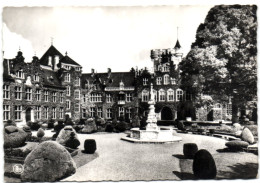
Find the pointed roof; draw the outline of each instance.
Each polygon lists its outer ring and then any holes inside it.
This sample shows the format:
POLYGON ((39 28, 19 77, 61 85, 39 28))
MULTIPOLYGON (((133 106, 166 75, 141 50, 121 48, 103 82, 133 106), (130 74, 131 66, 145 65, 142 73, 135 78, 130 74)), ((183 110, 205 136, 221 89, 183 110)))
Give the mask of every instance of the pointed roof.
POLYGON ((80 65, 68 56, 67 55, 63 57, 60 61, 62 63, 75 65, 82 66, 80 65))
POLYGON ((43 65, 48 66, 48 58, 49 56, 53 56, 58 55, 61 59, 63 56, 52 44, 49 48, 44 54, 41 58, 40 60, 40 64, 43 65))
POLYGON ((174 49, 180 49, 181 47, 181 46, 178 39, 177 39, 174 49))

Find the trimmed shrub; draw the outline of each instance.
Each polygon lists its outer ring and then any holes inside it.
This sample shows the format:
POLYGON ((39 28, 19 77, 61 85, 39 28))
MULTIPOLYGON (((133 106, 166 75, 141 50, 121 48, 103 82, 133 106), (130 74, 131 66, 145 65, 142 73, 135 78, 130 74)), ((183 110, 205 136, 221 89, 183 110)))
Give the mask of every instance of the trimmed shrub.
POLYGON ((215 129, 209 129, 209 133, 214 134, 215 133, 215 129))
POLYGON ((185 131, 186 131, 186 129, 184 123, 181 121, 180 120, 177 124, 177 126, 178 130, 185 131))
POLYGON ((52 118, 48 123, 48 128, 54 128, 54 124, 55 122, 52 118))
POLYGON ((193 159, 195 155, 198 150, 198 148, 196 144, 194 143, 187 143, 183 145, 183 152, 185 157, 189 159, 193 159))
POLYGON ((15 126, 6 126, 5 128, 5 132, 8 134, 16 132, 18 132, 18 128, 15 126))
POLYGON ((119 122, 115 127, 115 129, 119 131, 120 132, 124 132, 127 128, 127 124, 124 122, 119 122))
POLYGON ((66 126, 63 124, 63 121, 58 121, 58 126, 57 124, 54 128, 54 132, 55 130, 57 134, 66 126))
POLYGON ((42 138, 45 134, 44 130, 41 128, 39 128, 37 132, 37 136, 38 138, 42 138))
POLYGON ((33 122, 29 125, 32 125, 30 126, 31 130, 36 131, 41 127, 39 123, 37 122, 33 122))
POLYGON ((91 154, 93 154, 96 150, 96 141, 93 139, 86 139, 84 143, 84 153, 91 154))
POLYGON ((105 128, 105 131, 108 132, 113 132, 114 130, 114 128, 112 124, 108 123, 105 128))
POLYGON ((242 140, 243 140, 251 144, 254 143, 254 137, 252 133, 248 128, 244 128, 241 135, 242 140))
POLYGON ((227 142, 225 145, 231 150, 235 151, 239 151, 243 150, 243 149, 248 147, 249 143, 248 145, 248 142, 242 141, 229 141, 231 142, 227 142))
POLYGON ((7 120, 9 121, 4 122, 4 127, 11 126, 16 126, 16 123, 11 120, 7 120))
POLYGON ((195 177, 199 179, 215 179, 217 172, 216 165, 214 160, 212 156, 207 150, 203 149, 201 149, 195 154, 193 164, 193 172, 195 177))
POLYGON ((67 142, 66 140, 65 146, 73 149, 76 149, 80 144, 79 140, 76 138, 75 139, 75 134, 76 133, 72 132, 69 140, 67 142))

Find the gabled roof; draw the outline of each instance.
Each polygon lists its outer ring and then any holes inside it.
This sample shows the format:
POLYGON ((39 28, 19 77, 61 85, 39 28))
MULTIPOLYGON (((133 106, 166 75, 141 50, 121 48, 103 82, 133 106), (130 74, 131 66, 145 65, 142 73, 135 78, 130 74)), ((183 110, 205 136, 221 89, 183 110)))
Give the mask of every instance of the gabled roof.
POLYGON ((68 56, 67 55, 63 57, 60 61, 62 63, 75 65, 82 66, 80 65, 68 56))
POLYGON ((178 39, 177 39, 174 49, 180 49, 181 47, 181 46, 178 39))
POLYGON ((94 73, 94 75, 90 74, 92 73, 82 74, 82 86, 84 87, 87 81, 91 82, 90 83, 90 84, 100 82, 101 82, 103 85, 105 81, 105 86, 108 87, 119 87, 119 85, 121 81, 123 82, 125 87, 135 86, 134 85, 135 74, 131 72, 114 72, 110 73, 110 78, 108 74, 109 73, 94 73))
POLYGON ((52 44, 50 47, 44 54, 41 58, 40 60, 40 64, 43 65, 48 66, 48 58, 49 56, 53 56, 58 55, 61 59, 63 56, 52 44))

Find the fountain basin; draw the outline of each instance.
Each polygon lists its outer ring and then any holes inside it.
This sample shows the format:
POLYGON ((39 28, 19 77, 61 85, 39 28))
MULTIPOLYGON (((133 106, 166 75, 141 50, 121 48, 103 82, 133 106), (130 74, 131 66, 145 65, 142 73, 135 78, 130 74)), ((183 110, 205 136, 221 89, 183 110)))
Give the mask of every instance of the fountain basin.
POLYGON ((141 130, 138 128, 132 128, 130 131, 130 136, 121 138, 123 140, 135 143, 167 143, 178 142, 182 140, 182 138, 177 136, 175 136, 173 135, 174 131, 173 128, 167 127, 160 127, 156 130, 141 130))

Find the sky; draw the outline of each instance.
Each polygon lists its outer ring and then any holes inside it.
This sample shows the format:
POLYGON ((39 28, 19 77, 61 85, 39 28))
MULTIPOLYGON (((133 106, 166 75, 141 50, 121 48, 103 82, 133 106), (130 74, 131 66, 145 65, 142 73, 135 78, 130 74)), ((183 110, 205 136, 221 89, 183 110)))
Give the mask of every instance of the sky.
POLYGON ((35 54, 40 58, 47 50, 51 44, 51 40, 53 40, 53 44, 64 56, 66 51, 71 58, 83 66, 83 72, 90 72, 93 67, 98 72, 106 72, 107 68, 111 68, 113 72, 128 71, 133 67, 143 68, 146 67, 151 68, 153 63, 151 62, 150 55, 151 49, 165 49, 174 47, 177 39, 177 26, 178 28, 178 38, 181 45, 184 56, 189 52, 191 44, 195 41, 196 30, 200 23, 203 23, 206 16, 212 5, 195 6, 187 5, 179 5, 177 6, 154 6, 98 7, 5 7, 3 10, 3 44, 4 58, 14 58, 20 48, 23 53, 26 62, 30 62, 35 54))

